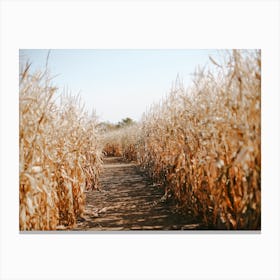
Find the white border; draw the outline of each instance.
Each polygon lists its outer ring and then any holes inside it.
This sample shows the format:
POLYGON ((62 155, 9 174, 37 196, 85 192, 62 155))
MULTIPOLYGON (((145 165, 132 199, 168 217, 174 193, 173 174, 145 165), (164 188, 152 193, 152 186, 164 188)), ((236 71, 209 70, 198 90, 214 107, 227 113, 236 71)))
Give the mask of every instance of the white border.
POLYGON ((279 76, 279 1, 145 1, 141 2, 117 1, 76 1, 20 1, 1 1, 1 4, 1 178, 1 217, 0 272, 1 279, 151 279, 280 279, 279 264, 279 76), (17 81, 18 69, 18 48, 193 48, 262 48, 262 184, 262 234, 163 234, 96 234, 88 235, 60 234, 30 235, 18 234, 18 87, 17 81))

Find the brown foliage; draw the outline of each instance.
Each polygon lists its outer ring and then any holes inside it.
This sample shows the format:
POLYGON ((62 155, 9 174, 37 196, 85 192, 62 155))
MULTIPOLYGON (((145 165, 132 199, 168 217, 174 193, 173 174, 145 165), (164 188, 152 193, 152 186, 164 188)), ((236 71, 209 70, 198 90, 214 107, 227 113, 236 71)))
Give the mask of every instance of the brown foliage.
POLYGON ((54 95, 57 89, 51 86, 50 81, 46 73, 40 73, 30 74, 29 64, 20 72, 19 99, 19 154, 20 168, 19 172, 20 180, 19 193, 20 197, 19 218, 20 230, 54 230, 59 226, 63 225, 70 227, 74 225, 78 216, 82 215, 85 200, 84 193, 85 188, 95 186, 98 182, 98 178, 101 166, 101 151, 95 129, 96 123, 95 117, 90 117, 83 110, 78 98, 68 95, 60 97, 60 105, 55 104, 54 95))
POLYGON ((208 73, 197 73, 192 87, 187 90, 179 83, 172 89, 168 97, 160 103, 151 107, 147 114, 143 116, 141 124, 119 134, 112 135, 110 143, 117 143, 121 153, 127 158, 136 159, 154 180, 162 183, 177 200, 185 211, 190 211, 207 225, 211 227, 225 229, 259 229, 261 225, 261 55, 260 51, 243 51, 233 50, 224 63, 220 65, 211 58, 212 63, 216 66, 216 70, 208 73))

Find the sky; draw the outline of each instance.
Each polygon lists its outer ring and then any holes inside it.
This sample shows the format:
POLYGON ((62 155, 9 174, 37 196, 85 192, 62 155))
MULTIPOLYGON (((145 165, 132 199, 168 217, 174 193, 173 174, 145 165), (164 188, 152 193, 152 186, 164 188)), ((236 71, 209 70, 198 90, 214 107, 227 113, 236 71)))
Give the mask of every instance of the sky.
MULTIPOLYGON (((84 102, 86 110, 91 113, 94 109, 100 121, 107 121, 115 123, 127 117, 129 117, 136 121, 140 120, 142 115, 152 104, 160 101, 170 90, 178 74, 183 81, 186 88, 191 84, 192 75, 199 64, 201 66, 212 64, 209 60, 209 55, 214 59, 218 57, 218 50, 212 50, 122 50, 104 49, 100 50, 72 49, 51 49, 48 61, 48 67, 53 78, 53 84, 59 88, 60 93, 65 87, 74 95, 79 94, 84 102)), ((19 51, 20 63, 25 63, 27 60, 32 63, 31 67, 32 71, 45 69, 47 57, 49 50, 39 49, 23 49, 19 51)))

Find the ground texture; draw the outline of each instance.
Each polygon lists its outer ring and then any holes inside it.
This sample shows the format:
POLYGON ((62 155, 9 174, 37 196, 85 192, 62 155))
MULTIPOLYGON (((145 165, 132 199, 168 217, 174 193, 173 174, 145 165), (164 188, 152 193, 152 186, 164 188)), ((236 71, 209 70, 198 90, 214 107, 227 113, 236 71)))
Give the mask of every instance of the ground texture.
POLYGON ((101 177, 100 190, 91 190, 86 192, 86 206, 84 216, 78 220, 77 226, 73 230, 84 231, 97 231, 104 230, 108 231, 149 230, 180 230, 199 229, 200 225, 193 220, 191 216, 182 215, 176 207, 175 203, 166 198, 163 188, 157 185, 152 183, 144 173, 140 171, 138 166, 133 163, 128 163, 117 157, 110 157, 105 158, 104 167, 101 177))

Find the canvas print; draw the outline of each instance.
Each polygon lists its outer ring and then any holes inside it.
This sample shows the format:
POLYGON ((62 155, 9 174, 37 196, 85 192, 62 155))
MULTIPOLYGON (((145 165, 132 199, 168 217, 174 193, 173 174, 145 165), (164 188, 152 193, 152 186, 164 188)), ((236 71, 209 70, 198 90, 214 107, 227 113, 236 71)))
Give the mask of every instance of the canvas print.
POLYGON ((197 231, 222 230, 226 231, 261 230, 261 49, 229 49, 225 50, 203 49, 192 50, 184 49, 165 50, 145 49, 141 50, 125 49, 19 49, 19 232, 38 231, 42 232, 55 231, 90 232, 103 231, 144 232, 157 231, 197 231))

